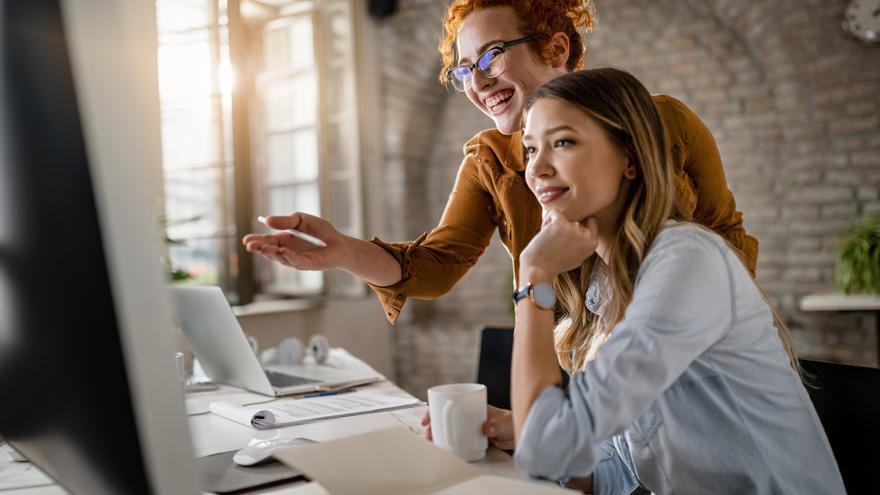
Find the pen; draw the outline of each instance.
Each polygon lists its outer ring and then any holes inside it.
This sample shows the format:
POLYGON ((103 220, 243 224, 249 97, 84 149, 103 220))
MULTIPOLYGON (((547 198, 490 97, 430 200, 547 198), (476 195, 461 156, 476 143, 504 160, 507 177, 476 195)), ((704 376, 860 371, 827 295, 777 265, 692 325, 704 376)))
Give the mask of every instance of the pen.
MULTIPOLYGON (((316 246, 323 247, 327 247, 327 244, 325 242, 318 238, 300 231, 292 229, 286 229, 285 232, 312 244, 316 246)), ((266 219, 264 216, 258 216, 257 220, 267 226, 266 219)))
POLYGON ((354 392, 358 389, 351 388, 353 389, 338 390, 328 391, 322 391, 307 393, 301 396, 302 399, 307 398, 319 397, 339 395, 354 392))

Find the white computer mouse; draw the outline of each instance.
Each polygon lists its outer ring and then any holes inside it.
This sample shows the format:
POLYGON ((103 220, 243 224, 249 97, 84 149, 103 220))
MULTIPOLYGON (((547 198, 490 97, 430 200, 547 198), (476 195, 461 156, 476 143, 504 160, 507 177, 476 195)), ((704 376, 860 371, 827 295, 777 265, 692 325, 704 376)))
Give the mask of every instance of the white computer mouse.
POLYGON ((316 443, 316 441, 302 437, 286 437, 284 438, 275 438, 258 442, 247 446, 234 454, 233 460, 237 465, 246 466, 252 466, 274 460, 271 453, 281 449, 297 445, 316 443))

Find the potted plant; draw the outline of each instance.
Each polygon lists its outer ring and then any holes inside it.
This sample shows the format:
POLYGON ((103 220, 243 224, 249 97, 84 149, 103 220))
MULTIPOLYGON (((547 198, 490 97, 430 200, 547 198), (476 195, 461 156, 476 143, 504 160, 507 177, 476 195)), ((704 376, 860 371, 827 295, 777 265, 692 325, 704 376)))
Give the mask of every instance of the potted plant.
MULTIPOLYGON (((179 245, 186 245, 184 241, 177 239, 172 239, 167 233, 168 228, 175 225, 190 223, 199 221, 203 217, 200 215, 192 217, 172 220, 164 216, 160 219, 160 223, 165 233, 165 241, 168 246, 179 245)), ((172 263, 170 259, 163 259, 162 261, 165 266, 168 273, 170 281, 175 282, 180 282, 190 280, 194 277, 186 270, 172 263)))
POLYGON ((842 242, 840 248, 835 266, 835 281, 839 289, 846 294, 880 294, 880 212, 868 217, 853 227, 842 242))

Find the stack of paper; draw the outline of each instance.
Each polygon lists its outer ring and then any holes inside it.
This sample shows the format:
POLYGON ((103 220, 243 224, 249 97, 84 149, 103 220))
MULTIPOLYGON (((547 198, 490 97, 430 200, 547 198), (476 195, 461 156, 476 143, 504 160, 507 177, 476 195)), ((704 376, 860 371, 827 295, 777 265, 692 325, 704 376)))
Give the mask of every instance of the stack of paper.
POLYGON ((481 475, 478 469, 402 427, 395 427, 344 438, 324 443, 301 445, 274 452, 274 457, 298 470, 322 486, 310 485, 302 493, 331 493, 335 495, 419 495, 423 494, 458 495, 501 493, 516 495, 561 495, 575 493, 552 484, 481 475))
POLYGON ((411 396, 403 397, 373 392, 360 391, 341 395, 300 399, 279 400, 259 406, 245 406, 223 401, 210 403, 210 411, 219 416, 256 429, 264 429, 302 424, 320 420, 389 410, 418 405, 422 402, 411 396))

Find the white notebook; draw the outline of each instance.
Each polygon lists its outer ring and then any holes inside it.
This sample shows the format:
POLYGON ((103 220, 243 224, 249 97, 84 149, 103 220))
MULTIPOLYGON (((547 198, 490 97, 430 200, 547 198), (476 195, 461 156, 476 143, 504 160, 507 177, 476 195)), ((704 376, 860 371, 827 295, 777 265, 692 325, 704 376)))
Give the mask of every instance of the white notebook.
POLYGON ((210 403, 210 409, 212 413, 238 423, 258 429, 266 429, 303 424, 320 420, 402 408, 423 404, 420 400, 411 396, 403 397, 373 392, 360 391, 338 395, 300 399, 277 400, 271 403, 253 406, 244 406, 228 402, 221 401, 210 403))

